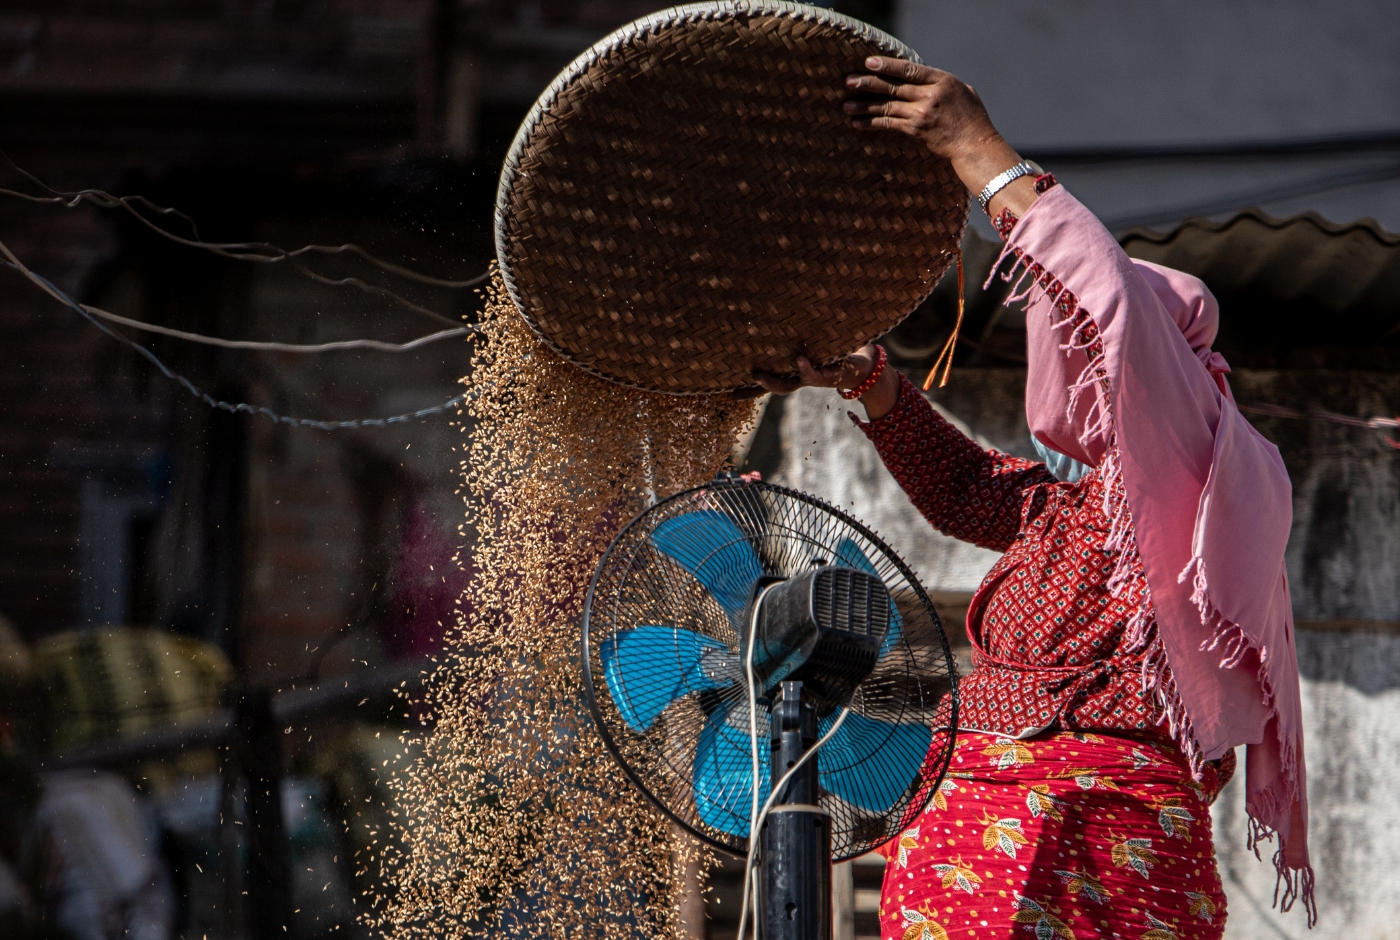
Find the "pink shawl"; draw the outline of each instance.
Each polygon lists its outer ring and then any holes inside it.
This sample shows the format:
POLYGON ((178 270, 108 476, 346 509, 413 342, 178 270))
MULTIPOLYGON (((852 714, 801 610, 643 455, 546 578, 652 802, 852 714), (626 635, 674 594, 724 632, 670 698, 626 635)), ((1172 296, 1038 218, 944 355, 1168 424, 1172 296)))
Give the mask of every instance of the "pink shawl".
POLYGON ((1129 258, 1096 218, 1060 185, 1042 195, 1015 227, 1003 252, 1017 262, 1002 276, 1019 284, 1011 299, 1027 299, 1028 373, 1026 408, 1030 431, 1046 446, 1099 469, 1105 485, 1105 511, 1112 522, 1108 548, 1122 553, 1110 588, 1120 594, 1145 575, 1147 599, 1130 625, 1129 640, 1145 651, 1144 684, 1161 704, 1171 732, 1195 767, 1245 743, 1246 807, 1250 817, 1250 845, 1280 835, 1274 862, 1282 882, 1284 911, 1301 895, 1311 923, 1316 919, 1306 838, 1307 810, 1299 682, 1284 554, 1291 523, 1291 484, 1277 449, 1250 425, 1237 408, 1224 375, 1230 368, 1210 347, 1218 328, 1218 305, 1203 283, 1186 274, 1129 258), (1093 343, 1091 325, 1096 326, 1104 354, 1091 362, 1086 351, 1093 343))

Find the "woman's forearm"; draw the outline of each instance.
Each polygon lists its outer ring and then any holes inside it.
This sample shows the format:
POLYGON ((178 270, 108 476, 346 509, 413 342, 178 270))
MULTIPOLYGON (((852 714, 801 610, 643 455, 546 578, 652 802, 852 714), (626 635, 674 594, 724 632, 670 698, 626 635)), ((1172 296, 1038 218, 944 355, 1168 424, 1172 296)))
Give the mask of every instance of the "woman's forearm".
MULTIPOLYGON (((974 194, 979 193, 993 178, 1021 162, 1021 156, 997 133, 994 138, 981 141, 952 159, 953 168, 969 191, 974 194)), ((994 218, 1005 208, 1019 217, 1024 214, 1037 199, 1033 176, 1026 175, 1017 178, 994 194, 987 207, 988 214, 994 218)))
POLYGON ((1005 551, 1019 530, 1023 494, 1027 487, 1053 481, 1043 464, 983 449, 942 418, 911 382, 891 368, 886 370, 895 388, 895 400, 886 414, 857 424, 875 445, 887 469, 923 516, 944 534, 998 551, 1005 551))

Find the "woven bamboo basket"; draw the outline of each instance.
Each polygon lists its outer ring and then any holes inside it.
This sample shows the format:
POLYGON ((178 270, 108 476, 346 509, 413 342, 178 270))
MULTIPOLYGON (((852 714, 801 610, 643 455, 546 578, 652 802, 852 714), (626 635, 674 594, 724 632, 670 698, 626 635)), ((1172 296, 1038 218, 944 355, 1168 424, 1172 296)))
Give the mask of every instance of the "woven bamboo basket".
POLYGON ((568 360, 600 376, 630 386, 682 395, 727 392, 753 386, 753 370, 790 374, 797 354, 828 364, 889 330, 914 311, 953 261, 968 215, 968 194, 948 164, 902 133, 855 132, 842 111, 844 80, 871 53, 918 60, 912 49, 868 25, 822 8, 778 2, 716 2, 676 7, 631 23, 599 42, 565 69, 538 100, 517 134, 502 171, 495 219, 498 260, 508 292, 539 337, 568 360))

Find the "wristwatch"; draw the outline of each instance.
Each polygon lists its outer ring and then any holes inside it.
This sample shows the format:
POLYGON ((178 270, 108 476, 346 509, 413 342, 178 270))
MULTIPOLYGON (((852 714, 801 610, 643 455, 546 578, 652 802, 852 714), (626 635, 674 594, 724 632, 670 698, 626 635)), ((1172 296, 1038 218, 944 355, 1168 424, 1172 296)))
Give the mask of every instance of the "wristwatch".
POLYGON ((986 211, 990 200, 1002 189, 1013 181, 1025 175, 1032 175, 1039 176, 1044 175, 1043 169, 1033 161, 1024 160, 1014 166, 991 179, 977 196, 978 201, 983 210, 986 211))

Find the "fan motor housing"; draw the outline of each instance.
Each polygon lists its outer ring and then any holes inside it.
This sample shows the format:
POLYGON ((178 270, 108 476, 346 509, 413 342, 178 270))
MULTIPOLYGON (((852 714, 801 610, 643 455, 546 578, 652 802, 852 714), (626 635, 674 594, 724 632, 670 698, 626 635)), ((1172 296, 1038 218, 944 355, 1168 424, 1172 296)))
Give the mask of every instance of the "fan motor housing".
POLYGON ((872 574, 842 566, 824 565, 811 571, 756 591, 757 616, 753 662, 756 682, 768 695, 784 680, 802 680, 819 714, 824 715, 844 705, 858 684, 875 668, 883 641, 890 627, 892 601, 882 580, 872 574))

